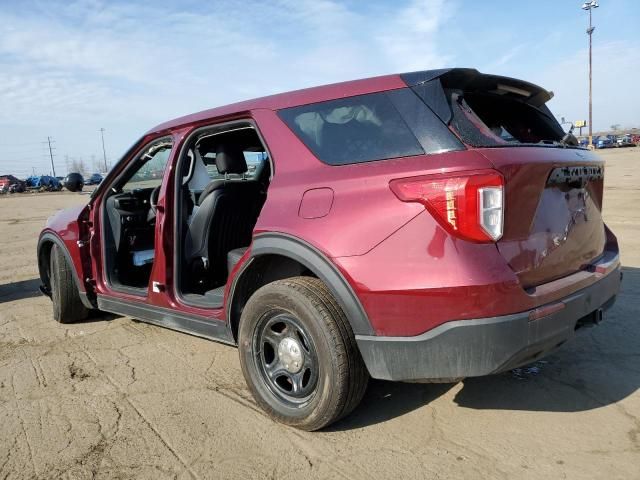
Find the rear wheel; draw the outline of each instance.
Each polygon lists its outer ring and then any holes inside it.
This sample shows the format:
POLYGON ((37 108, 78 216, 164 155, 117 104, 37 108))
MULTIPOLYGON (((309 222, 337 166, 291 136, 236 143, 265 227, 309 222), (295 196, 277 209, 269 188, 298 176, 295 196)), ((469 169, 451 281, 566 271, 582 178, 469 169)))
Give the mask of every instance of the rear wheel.
POLYGON ((360 401, 366 389, 368 376, 348 320, 325 284, 316 278, 296 277, 273 282, 262 287, 249 299, 242 313, 239 331, 239 347, 241 366, 248 385, 257 403, 275 420, 304 430, 312 431, 325 427, 351 412, 360 401))
POLYGON ((86 318, 88 314, 88 310, 81 301, 78 290, 74 281, 72 267, 67 261, 59 246, 54 244, 51 249, 50 258, 50 270, 49 275, 50 279, 51 295, 53 306, 53 316, 56 321, 60 323, 72 323, 86 318))

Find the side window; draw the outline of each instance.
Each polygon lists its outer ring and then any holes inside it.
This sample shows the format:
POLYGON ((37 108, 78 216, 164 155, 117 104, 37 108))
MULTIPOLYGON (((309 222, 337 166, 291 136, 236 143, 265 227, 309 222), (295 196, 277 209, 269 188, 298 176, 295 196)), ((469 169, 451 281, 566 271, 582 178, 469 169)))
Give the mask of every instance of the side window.
POLYGON ((147 148, 137 161, 141 164, 132 176, 125 183, 121 188, 122 191, 132 191, 138 189, 145 189, 157 187, 161 185, 167 163, 171 152, 172 146, 171 142, 165 139, 154 143, 147 148))
POLYGON ((384 93, 375 93, 280 110, 278 114, 311 151, 322 161, 331 165, 338 165, 371 161, 424 154, 424 150, 389 97, 384 93))

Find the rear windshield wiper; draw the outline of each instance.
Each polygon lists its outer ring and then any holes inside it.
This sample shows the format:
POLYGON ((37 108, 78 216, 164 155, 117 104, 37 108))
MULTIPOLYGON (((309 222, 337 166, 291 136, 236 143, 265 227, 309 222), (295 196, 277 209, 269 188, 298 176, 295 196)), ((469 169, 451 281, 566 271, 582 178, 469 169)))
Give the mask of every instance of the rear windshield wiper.
POLYGON ((568 146, 578 146, 579 144, 577 138, 573 135, 574 125, 572 122, 569 130, 563 137, 560 141, 560 144, 568 146))

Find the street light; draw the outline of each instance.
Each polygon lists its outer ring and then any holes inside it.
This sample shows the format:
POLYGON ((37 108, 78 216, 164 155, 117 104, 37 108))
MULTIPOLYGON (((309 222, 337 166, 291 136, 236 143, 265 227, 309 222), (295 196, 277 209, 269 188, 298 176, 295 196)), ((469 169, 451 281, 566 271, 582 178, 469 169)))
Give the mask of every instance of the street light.
POLYGON ((589 12, 589 27, 586 31, 589 38, 589 125, 588 123, 589 131, 589 145, 591 148, 592 142, 592 35, 595 28, 592 24, 592 14, 591 10, 599 7, 597 1, 593 0, 592 1, 586 2, 582 5, 582 9, 589 12))

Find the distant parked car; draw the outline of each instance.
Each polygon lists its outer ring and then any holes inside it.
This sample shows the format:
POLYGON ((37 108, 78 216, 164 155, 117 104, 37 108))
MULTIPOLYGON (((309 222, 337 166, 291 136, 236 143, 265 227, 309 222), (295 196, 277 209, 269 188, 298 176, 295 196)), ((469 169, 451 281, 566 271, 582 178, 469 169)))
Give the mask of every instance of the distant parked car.
POLYGON ((103 179, 102 175, 98 173, 94 173, 86 180, 85 185, 97 185, 101 183, 103 179))
POLYGON ((25 186, 25 182, 12 175, 5 175, 0 177, 0 193, 17 193, 24 192, 26 188, 25 186))
POLYGON ((635 146, 635 144, 633 143, 630 135, 623 135, 619 137, 618 137, 616 141, 617 148, 618 147, 628 147, 635 146))
POLYGON ((60 181, 55 177, 46 175, 35 175, 27 178, 26 182, 26 186, 32 188, 48 191, 58 191, 62 189, 62 185, 60 181))
POLYGON ((614 145, 613 141, 609 138, 605 136, 600 136, 602 137, 599 137, 595 145, 597 149, 610 148, 614 146, 614 145))
POLYGON ((25 192, 26 188, 23 182, 19 181, 21 182, 14 183, 10 185, 8 189, 8 193, 12 194, 15 193, 21 193, 25 192))

